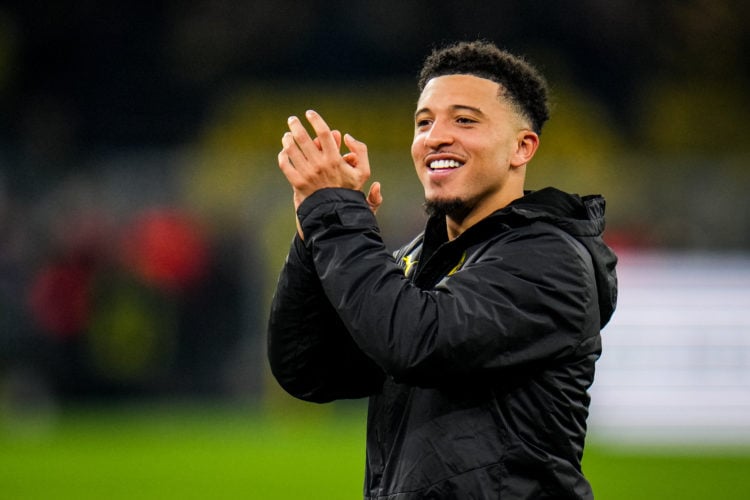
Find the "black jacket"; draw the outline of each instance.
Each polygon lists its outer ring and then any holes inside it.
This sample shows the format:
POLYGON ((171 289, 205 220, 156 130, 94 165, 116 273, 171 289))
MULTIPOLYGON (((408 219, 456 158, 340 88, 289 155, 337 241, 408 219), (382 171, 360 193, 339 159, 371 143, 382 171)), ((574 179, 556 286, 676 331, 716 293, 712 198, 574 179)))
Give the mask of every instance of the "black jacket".
POLYGON ((600 196, 580 197, 549 188, 529 194, 471 227, 452 242, 447 240, 445 220, 429 220, 424 233, 394 255, 386 251, 375 219, 360 192, 328 188, 311 195, 297 210, 306 240, 295 239, 276 288, 269 324, 268 351, 271 369, 282 387, 295 397, 316 402, 369 396, 365 499, 592 498, 591 489, 581 470, 589 402, 587 390, 593 381, 595 363, 601 352, 600 330, 612 315, 616 300, 615 256, 600 238, 604 227, 604 201, 600 196))

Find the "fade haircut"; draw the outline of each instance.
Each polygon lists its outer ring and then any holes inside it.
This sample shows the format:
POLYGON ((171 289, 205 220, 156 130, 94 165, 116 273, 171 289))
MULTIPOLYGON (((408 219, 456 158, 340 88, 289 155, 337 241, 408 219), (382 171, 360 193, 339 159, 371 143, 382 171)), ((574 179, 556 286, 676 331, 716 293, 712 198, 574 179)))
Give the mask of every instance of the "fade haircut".
POLYGON ((506 99, 517 112, 530 121, 531 129, 538 134, 549 117, 549 111, 547 83, 538 70, 522 58, 500 49, 490 42, 478 40, 470 42, 460 42, 436 49, 426 58, 419 74, 418 84, 419 92, 423 91, 428 81, 433 78, 447 75, 464 74, 488 79, 500 85, 500 97, 506 99))

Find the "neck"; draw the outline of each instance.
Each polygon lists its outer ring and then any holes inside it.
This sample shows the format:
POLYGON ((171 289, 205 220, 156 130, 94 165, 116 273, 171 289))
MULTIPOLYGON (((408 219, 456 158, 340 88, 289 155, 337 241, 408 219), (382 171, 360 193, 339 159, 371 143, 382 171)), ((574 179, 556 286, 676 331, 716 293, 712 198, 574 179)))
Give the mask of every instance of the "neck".
POLYGON ((493 213, 505 207, 515 200, 523 196, 523 190, 506 195, 494 200, 494 202, 476 206, 469 212, 461 217, 454 214, 446 215, 446 219, 447 233, 449 240, 455 239, 468 229, 493 213))

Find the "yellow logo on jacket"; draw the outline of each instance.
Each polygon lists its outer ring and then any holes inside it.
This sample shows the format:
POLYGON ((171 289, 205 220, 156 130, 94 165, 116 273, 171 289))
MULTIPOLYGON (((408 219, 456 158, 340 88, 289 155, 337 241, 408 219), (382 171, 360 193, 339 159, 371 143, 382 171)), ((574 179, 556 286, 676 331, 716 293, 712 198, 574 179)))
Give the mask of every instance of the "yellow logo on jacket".
POLYGON ((448 272, 446 276, 450 276, 454 274, 461 269, 466 260, 467 255, 467 251, 464 251, 457 265, 448 272))
POLYGON ((407 255, 402 258, 402 260, 404 264, 404 274, 405 276, 409 276, 413 266, 419 262, 417 259, 413 259, 411 255, 407 255))
MULTIPOLYGON (((412 255, 407 255, 402 258, 402 260, 404 267, 404 275, 408 277, 410 274, 414 265, 418 264, 419 260, 412 257, 412 255)), ((446 275, 446 277, 450 276, 454 274, 461 269, 465 262, 466 261, 467 253, 468 252, 464 251, 459 261, 446 275)))

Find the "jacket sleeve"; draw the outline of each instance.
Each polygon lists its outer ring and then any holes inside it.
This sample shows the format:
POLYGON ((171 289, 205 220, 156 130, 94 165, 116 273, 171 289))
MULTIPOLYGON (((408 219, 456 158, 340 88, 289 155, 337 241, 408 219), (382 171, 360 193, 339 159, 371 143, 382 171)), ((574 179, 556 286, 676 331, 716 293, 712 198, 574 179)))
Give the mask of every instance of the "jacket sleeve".
POLYGON ((600 342, 596 293, 590 256, 556 231, 516 232, 502 244, 502 252, 494 249, 467 262, 462 269, 429 290, 422 290, 407 280, 383 244, 374 218, 361 193, 339 189, 316 192, 300 206, 299 215, 323 289, 359 348, 398 381, 430 387, 458 377, 472 377, 511 368, 530 367, 535 363, 577 355, 577 351, 595 352, 600 342))
POLYGON ((367 396, 379 390, 384 378, 383 371, 358 348, 323 292, 320 281, 315 274, 310 254, 296 235, 279 278, 270 313, 267 344, 269 362, 273 374, 281 386, 290 394, 300 399, 316 402, 326 402, 343 398, 355 398, 367 396))

